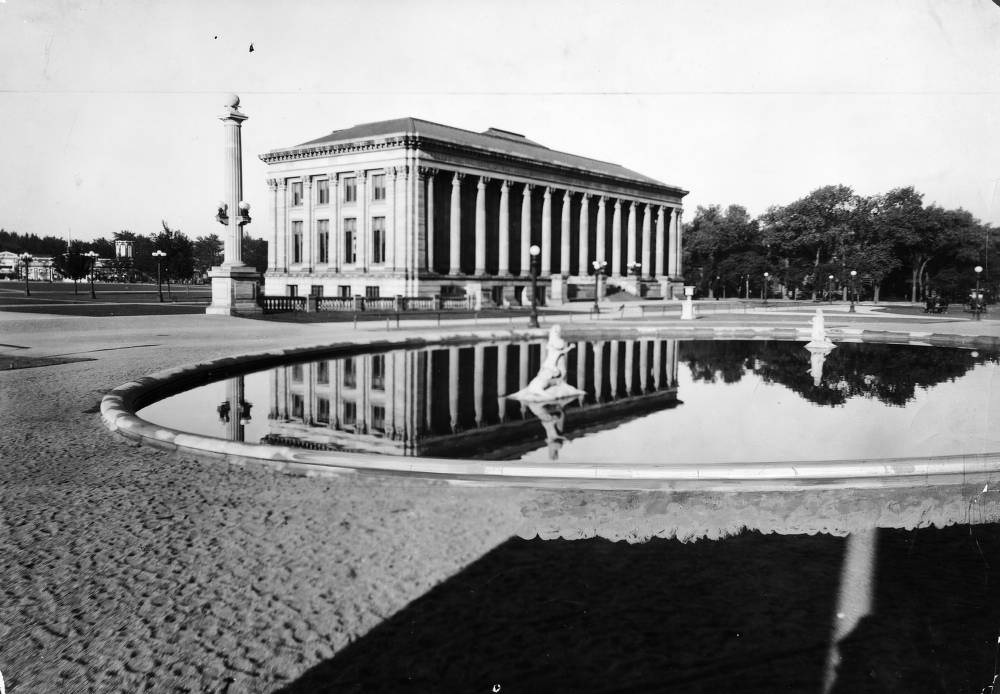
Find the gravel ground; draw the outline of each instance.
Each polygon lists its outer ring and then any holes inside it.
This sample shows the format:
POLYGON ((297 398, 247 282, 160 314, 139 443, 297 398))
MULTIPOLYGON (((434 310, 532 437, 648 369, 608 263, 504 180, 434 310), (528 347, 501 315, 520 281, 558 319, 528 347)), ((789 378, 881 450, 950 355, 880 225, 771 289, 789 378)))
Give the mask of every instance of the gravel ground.
MULTIPOLYGON (((350 339, 351 326, 331 324, 285 324, 202 316, 78 317, 0 313, 0 354, 16 356, 22 367, 0 372, 0 542, 5 570, 0 596, 0 666, 9 692, 142 691, 265 692, 292 686, 311 691, 302 674, 338 663, 333 654, 346 653, 341 668, 353 668, 360 638, 398 615, 423 614, 403 609, 454 576, 488 567, 487 576, 468 590, 497 590, 491 581, 497 570, 481 559, 520 551, 527 515, 546 525, 546 537, 560 537, 558 516, 598 523, 608 509, 642 506, 626 493, 578 514, 579 495, 448 485, 426 481, 374 477, 300 478, 201 463, 118 441, 101 424, 97 406, 106 389, 155 370, 236 353, 350 339)), ((712 518, 695 530, 683 525, 690 512, 678 507, 665 522, 677 523, 667 535, 689 539, 711 534, 712 518)), ((939 331, 978 335, 994 324, 952 323, 939 331)), ((464 609, 476 609, 462 579, 450 589, 464 609)), ((607 589, 628 580, 625 570, 609 575, 607 589)), ((443 610, 436 636, 447 631, 450 609, 443 610)), ((737 533, 746 516, 724 518, 737 533)), ((381 641, 365 639, 363 649, 370 651, 381 641)), ((408 630, 402 631, 400 650, 406 650, 408 630)), ((486 678, 470 691, 486 691, 486 678)), ((574 538, 603 533, 574 531, 574 538)), ((407 689, 394 680, 386 688, 407 689)), ((627 537, 627 523, 615 532, 627 537)), ((598 546, 595 562, 607 553, 598 546)))

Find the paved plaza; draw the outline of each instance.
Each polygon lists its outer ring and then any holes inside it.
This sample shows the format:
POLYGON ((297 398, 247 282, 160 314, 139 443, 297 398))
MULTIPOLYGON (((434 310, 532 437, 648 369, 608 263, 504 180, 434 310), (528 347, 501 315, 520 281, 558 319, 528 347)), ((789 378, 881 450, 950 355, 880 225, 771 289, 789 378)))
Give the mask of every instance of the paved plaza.
MULTIPOLYGON (((4 572, 0 629, 0 666, 9 692, 82 691, 272 691, 293 683, 309 669, 332 658, 435 586, 525 531, 524 514, 535 498, 532 490, 453 486, 433 481, 356 476, 308 478, 226 467, 128 444, 112 436, 100 421, 99 403, 107 389, 153 371, 234 354, 346 340, 358 335, 448 332, 430 319, 387 329, 383 323, 286 323, 200 315, 71 316, 6 310, 0 316, 0 404, 0 506, 4 572)), ((938 318, 880 315, 863 305, 855 318, 838 306, 826 308, 830 328, 862 321, 864 329, 1000 336, 1000 320, 972 321, 960 314, 938 318)), ((705 325, 745 325, 776 320, 808 327, 812 306, 743 314, 703 312, 705 325)), ((601 321, 674 323, 676 315, 646 316, 633 309, 602 313, 601 321)), ((502 319, 456 321, 462 328, 509 323, 502 319)), ((343 691, 360 691, 357 681, 344 683, 343 691)), ((571 320, 582 325, 588 314, 583 310, 571 320)))

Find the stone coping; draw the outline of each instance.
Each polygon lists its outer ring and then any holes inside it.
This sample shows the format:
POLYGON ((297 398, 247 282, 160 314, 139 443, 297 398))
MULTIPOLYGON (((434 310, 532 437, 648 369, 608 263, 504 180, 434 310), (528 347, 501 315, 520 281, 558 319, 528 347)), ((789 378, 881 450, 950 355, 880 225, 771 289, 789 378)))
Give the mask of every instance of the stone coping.
MULTIPOLYGON (((504 462, 398 456, 336 451, 322 451, 231 441, 188 433, 153 424, 137 416, 136 412, 151 403, 205 382, 321 355, 344 356, 387 350, 545 338, 547 329, 510 329, 506 330, 477 330, 425 337, 406 336, 384 339, 364 339, 235 356, 164 370, 121 385, 110 391, 101 402, 102 419, 110 431, 134 443, 240 466, 259 466, 280 472, 310 476, 360 473, 417 476, 463 484, 604 489, 714 489, 767 490, 799 487, 826 488, 923 483, 933 480, 948 481, 1000 472, 1000 452, 948 456, 877 459, 701 464, 588 464, 504 462)), ((778 327, 713 327, 701 326, 577 327, 564 325, 563 338, 569 340, 667 338, 690 339, 736 339, 809 341, 810 328, 778 327)), ((968 336, 920 332, 873 331, 849 328, 830 328, 826 335, 837 342, 874 342, 969 348, 1000 349, 1000 337, 968 336)))

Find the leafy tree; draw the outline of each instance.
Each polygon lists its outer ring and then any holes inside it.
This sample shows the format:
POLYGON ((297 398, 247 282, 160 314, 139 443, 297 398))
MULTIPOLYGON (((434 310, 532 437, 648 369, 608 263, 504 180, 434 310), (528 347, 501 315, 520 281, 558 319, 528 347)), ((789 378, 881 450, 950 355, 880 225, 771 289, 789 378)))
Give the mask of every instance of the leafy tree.
POLYGON ((268 244, 266 240, 251 237, 245 234, 242 239, 241 251, 243 264, 254 267, 258 272, 263 273, 267 271, 268 257, 268 244))
POLYGON ((746 277, 762 275, 764 264, 764 252, 757 223, 741 205, 730 205, 724 212, 718 204, 706 208, 699 206, 691 223, 686 226, 684 240, 685 283, 699 286, 701 293, 736 291, 743 285, 746 277))
MULTIPOLYGON (((165 220, 161 220, 162 230, 153 240, 154 249, 167 253, 161 264, 168 282, 172 279, 188 279, 192 277, 194 270, 194 243, 180 230, 171 229, 165 220)), ((152 268, 155 273, 155 261, 152 268)))
POLYGON ((78 293, 78 281, 86 277, 90 269, 91 262, 89 257, 83 255, 82 243, 78 241, 73 241, 70 245, 69 249, 66 253, 58 254, 53 257, 53 263, 56 269, 60 274, 73 280, 74 282, 74 294, 78 293))
POLYGON ((206 275, 211 268, 220 265, 223 259, 223 243, 217 234, 210 234, 212 235, 197 238, 193 244, 193 263, 194 271, 197 275, 202 276, 206 275))

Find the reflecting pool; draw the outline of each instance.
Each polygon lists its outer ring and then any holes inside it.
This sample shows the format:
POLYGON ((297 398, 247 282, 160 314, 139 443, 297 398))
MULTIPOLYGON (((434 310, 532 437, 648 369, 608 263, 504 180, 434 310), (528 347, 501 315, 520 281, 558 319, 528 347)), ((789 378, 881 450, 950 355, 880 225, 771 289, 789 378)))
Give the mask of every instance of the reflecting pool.
POLYGON ((489 342, 392 351, 290 364, 210 383, 155 403, 138 412, 147 421, 183 431, 232 440, 323 450, 362 451, 401 455, 579 463, 711 463, 869 459, 978 453, 1000 450, 1000 427, 993 426, 1000 411, 1000 389, 993 387, 1000 372, 997 353, 954 348, 841 342, 823 355, 807 349, 801 341, 647 339, 576 341, 566 357, 565 380, 585 393, 572 401, 538 407, 505 397, 525 387, 539 369, 544 346, 541 342, 489 342))

